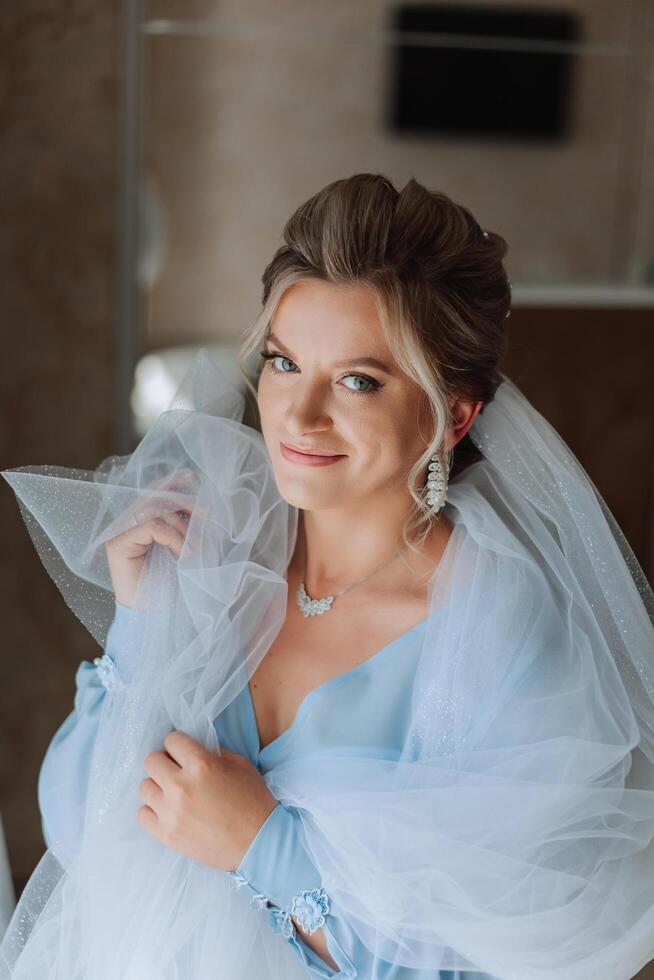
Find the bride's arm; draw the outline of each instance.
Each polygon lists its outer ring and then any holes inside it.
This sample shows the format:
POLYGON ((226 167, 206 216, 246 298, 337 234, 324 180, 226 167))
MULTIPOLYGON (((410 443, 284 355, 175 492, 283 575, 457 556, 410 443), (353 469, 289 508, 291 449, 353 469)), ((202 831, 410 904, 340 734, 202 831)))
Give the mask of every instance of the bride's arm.
POLYGON ((76 690, 73 710, 56 731, 49 744, 39 772, 37 793, 45 842, 65 868, 77 852, 82 833, 91 762, 99 721, 106 690, 103 675, 106 670, 117 671, 126 683, 132 676, 131 658, 125 654, 138 639, 145 624, 145 618, 141 612, 116 602, 116 613, 107 635, 104 654, 93 662, 81 661, 75 676, 76 690))

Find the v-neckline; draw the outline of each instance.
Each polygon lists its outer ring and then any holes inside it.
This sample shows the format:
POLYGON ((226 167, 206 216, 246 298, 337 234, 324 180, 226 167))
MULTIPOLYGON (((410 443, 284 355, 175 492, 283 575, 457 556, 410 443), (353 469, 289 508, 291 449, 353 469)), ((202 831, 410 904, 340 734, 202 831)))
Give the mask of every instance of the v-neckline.
POLYGON ((392 639, 376 652, 353 667, 328 678, 309 691, 299 702, 295 715, 290 725, 271 741, 262 748, 254 704, 248 680, 245 685, 244 689, 253 727, 256 744, 257 762, 268 751, 278 747, 292 735, 306 710, 306 706, 313 700, 318 697, 329 687, 367 669, 404 638, 410 634, 418 630, 426 623, 429 616, 426 616, 412 627, 392 639))

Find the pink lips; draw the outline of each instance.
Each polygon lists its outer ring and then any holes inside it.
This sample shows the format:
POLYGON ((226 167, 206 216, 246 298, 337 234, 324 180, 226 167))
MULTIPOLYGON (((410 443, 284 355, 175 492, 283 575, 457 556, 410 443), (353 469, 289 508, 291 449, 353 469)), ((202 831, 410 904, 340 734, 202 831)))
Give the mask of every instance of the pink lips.
POLYGON ((280 446, 281 452, 285 459, 302 465, 315 466, 325 466, 344 458, 344 455, 323 455, 304 453, 293 450, 280 441, 280 446))

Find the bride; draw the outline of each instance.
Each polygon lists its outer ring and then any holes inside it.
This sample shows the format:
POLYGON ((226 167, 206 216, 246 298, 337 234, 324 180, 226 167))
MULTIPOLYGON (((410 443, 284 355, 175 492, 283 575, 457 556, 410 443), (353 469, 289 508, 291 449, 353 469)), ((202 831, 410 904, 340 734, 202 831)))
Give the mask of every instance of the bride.
POLYGON ((284 226, 284 242, 264 271, 263 310, 242 345, 240 363, 259 353, 257 377, 246 376, 254 418, 245 425, 245 403, 202 351, 176 398, 131 456, 106 459, 93 474, 34 467, 6 471, 38 549, 69 603, 104 647, 104 655, 77 669, 75 707, 49 745, 38 780, 47 850, 23 894, 0 951, 0 977, 175 978, 365 977, 371 980, 509 980, 630 977, 654 956, 654 779, 654 597, 623 535, 587 476, 561 439, 501 371, 510 303, 503 238, 481 229, 468 209, 412 180, 399 192, 381 175, 359 174, 329 185, 300 207, 284 226))

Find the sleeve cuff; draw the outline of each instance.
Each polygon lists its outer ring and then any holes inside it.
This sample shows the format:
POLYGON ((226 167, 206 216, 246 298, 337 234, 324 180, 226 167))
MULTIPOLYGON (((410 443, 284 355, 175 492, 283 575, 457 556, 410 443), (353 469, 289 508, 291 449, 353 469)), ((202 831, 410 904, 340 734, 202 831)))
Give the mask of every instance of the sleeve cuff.
POLYGON ((120 676, 125 682, 129 682, 132 678, 134 671, 136 656, 136 650, 144 634, 147 611, 127 606, 115 600, 116 613, 107 633, 103 656, 93 661, 107 680, 107 686, 111 686, 110 679, 117 668, 120 676))
POLYGON ((358 977, 357 969, 333 934, 326 918, 330 911, 329 897, 321 884, 321 878, 303 843, 297 811, 278 803, 263 823, 235 871, 230 873, 238 888, 246 884, 253 894, 250 902, 256 907, 266 909, 271 930, 282 934, 292 945, 311 975, 329 980, 340 977, 345 980, 358 977), (291 914, 308 933, 323 927, 330 954, 339 967, 338 971, 333 970, 304 942, 294 928, 291 914))
POLYGON ((236 870, 236 874, 244 878, 258 891, 264 894, 272 903, 290 913, 295 898, 299 902, 304 891, 321 891, 321 881, 318 871, 301 842, 298 825, 299 818, 295 812, 279 803, 271 812, 253 840, 236 870))

